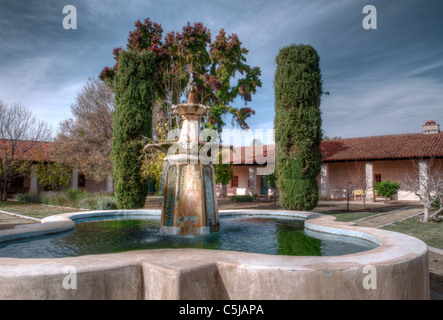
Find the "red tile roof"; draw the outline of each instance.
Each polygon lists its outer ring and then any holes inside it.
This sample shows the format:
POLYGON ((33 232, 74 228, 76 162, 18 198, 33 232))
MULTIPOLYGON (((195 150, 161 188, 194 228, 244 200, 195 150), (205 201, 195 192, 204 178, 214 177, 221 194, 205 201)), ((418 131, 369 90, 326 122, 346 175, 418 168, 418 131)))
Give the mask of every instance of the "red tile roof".
POLYGON ((364 160, 406 159, 417 158, 443 157, 443 132, 436 134, 425 134, 419 133, 390 135, 366 137, 331 140, 323 141, 321 147, 324 162, 341 161, 364 160))
MULTIPOLYGON (((419 133, 390 135, 330 140, 322 141, 321 148, 324 162, 345 161, 385 160, 394 159, 406 159, 415 158, 438 157, 443 158, 443 132, 436 134, 425 134, 419 133)), ((275 145, 263 145, 263 156, 260 156, 261 151, 252 146, 240 147, 235 148, 235 156, 231 151, 231 161, 235 164, 271 164, 275 162, 275 145)), ((18 141, 16 147, 16 156, 23 160, 25 159, 33 161, 52 161, 49 155, 50 142, 18 141)), ((0 139, 0 159, 6 147, 11 147, 11 140, 0 139)))
POLYGON ((50 142, 27 141, 23 140, 18 140, 0 139, 0 158, 2 158, 6 150, 10 155, 14 148, 14 157, 19 160, 38 161, 53 161, 49 156, 49 151, 51 144, 50 142))
MULTIPOLYGON (((322 142, 321 146, 323 162, 344 161, 387 160, 392 159, 405 159, 418 158, 443 157, 443 132, 436 134, 424 134, 420 133, 377 136, 331 140, 326 140, 322 142)), ((251 146, 245 147, 236 147, 236 156, 241 158, 241 162, 233 164, 257 164, 256 156, 254 153, 255 149, 251 146)), ((275 145, 265 145, 263 154, 264 156, 258 159, 260 163, 263 163, 263 158, 267 158, 268 162, 274 163, 275 149, 275 145)), ((236 159, 231 154, 231 160, 236 159)))

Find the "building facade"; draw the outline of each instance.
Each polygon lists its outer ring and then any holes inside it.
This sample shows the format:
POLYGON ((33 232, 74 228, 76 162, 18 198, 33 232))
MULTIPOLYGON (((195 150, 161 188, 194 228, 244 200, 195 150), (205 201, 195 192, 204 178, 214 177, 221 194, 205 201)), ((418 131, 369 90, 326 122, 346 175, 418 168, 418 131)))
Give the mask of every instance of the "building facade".
MULTIPOLYGON (((400 183, 400 190, 393 196, 391 200, 419 200, 414 192, 430 180, 443 179, 443 134, 439 129, 439 125, 434 121, 428 121, 422 128, 422 132, 418 133, 376 136, 323 141, 321 146, 323 161, 320 174, 318 175, 319 193, 320 199, 327 200, 360 199, 364 197, 366 201, 375 201, 380 198, 376 196, 375 183, 387 180, 400 183)), ((269 191, 264 183, 263 175, 257 174, 257 169, 264 166, 257 162, 258 153, 250 150, 255 147, 242 147, 236 149, 236 153, 246 154, 240 163, 234 163, 234 178, 228 188, 228 194, 249 194, 266 195, 269 191)), ((274 144, 262 147, 266 150, 266 157, 269 161, 268 165, 274 165, 275 148, 274 144)))
MULTIPOLYGON (((440 178, 443 182, 443 134, 439 129, 439 125, 434 121, 428 121, 422 128, 422 132, 418 133, 389 135, 330 140, 323 141, 321 146, 323 162, 318 179, 320 199, 328 200, 351 199, 364 199, 368 201, 377 201, 375 186, 376 182, 388 180, 400 183, 400 189, 391 199, 396 200, 419 200, 413 191, 422 188, 427 182, 440 178)), ((228 196, 237 195, 255 195, 259 197, 267 197, 272 194, 272 190, 265 185, 264 177, 275 170, 275 145, 257 145, 235 148, 231 155, 231 161, 234 165, 234 176, 227 188, 228 196)), ((73 169, 70 184, 63 188, 71 188, 85 190, 92 193, 113 192, 113 181, 111 177, 107 180, 98 183, 87 179, 79 170, 73 169)), ((50 143, 42 143, 38 145, 34 142, 20 141, 15 155, 29 161, 53 161, 47 157, 50 143), (30 147, 30 142, 36 145, 30 147)), ((8 194, 11 198, 16 193, 30 192, 39 194, 45 190, 45 186, 40 183, 35 174, 31 172, 30 176, 22 176, 8 183, 8 194)), ((8 146, 8 141, 0 139, 0 160, 8 146)), ((218 195, 222 186, 217 186, 218 195)))
MULTIPOLYGON (((51 142, 46 142, 15 140, 0 139, 0 161, 28 162, 32 164, 40 162, 45 163, 50 163, 54 161, 50 156, 50 151, 51 142)), ((20 175, 15 176, 13 180, 7 182, 7 197, 12 199, 15 193, 28 193, 39 194, 47 190, 47 186, 42 184, 37 177, 35 170, 31 170, 30 174, 20 175)), ((113 192, 113 181, 111 177, 107 181, 97 182, 88 178, 76 169, 72 169, 70 183, 62 188, 62 190, 70 188, 88 191, 89 193, 113 192)), ((0 174, 0 183, 3 183, 2 176, 0 174)))

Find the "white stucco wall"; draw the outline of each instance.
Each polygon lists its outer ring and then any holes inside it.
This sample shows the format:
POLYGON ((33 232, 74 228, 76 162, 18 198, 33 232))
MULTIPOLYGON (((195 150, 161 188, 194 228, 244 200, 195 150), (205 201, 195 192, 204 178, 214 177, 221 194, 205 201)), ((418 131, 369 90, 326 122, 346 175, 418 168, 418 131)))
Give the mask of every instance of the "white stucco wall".
MULTIPOLYGON (((387 160, 383 161, 371 161, 372 165, 372 179, 376 174, 380 174, 382 181, 390 180, 392 182, 400 182, 400 189, 397 194, 392 197, 392 200, 418 200, 418 197, 413 193, 409 191, 405 184, 406 178, 407 176, 414 177, 418 180, 419 179, 417 169, 415 168, 418 164, 418 160, 387 160)), ((365 178, 365 162, 338 162, 336 163, 328 163, 328 171, 329 197, 331 197, 331 192, 339 189, 342 190, 341 195, 342 199, 346 197, 345 189, 348 181, 358 184, 365 178)), ((434 172, 439 170, 441 173, 443 169, 443 160, 435 160, 431 167, 434 172)), ((321 183, 320 174, 317 180, 321 183)), ((320 189, 321 191, 321 185, 319 185, 320 189)))

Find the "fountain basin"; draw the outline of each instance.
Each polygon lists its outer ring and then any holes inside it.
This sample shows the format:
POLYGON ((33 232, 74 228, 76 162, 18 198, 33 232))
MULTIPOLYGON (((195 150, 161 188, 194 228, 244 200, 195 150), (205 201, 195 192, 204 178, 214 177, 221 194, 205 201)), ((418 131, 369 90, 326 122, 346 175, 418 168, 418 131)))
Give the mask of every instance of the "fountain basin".
MULTIPOLYGON (((337 235, 375 242, 380 246, 372 250, 340 256, 285 256, 251 253, 197 249, 175 249, 141 250, 118 253, 49 259, 32 259, 0 258, 0 299, 429 299, 429 280, 427 246, 421 241, 411 236, 377 229, 356 227, 348 223, 337 223, 334 217, 308 212, 257 210, 222 210, 219 215, 266 215, 298 217, 305 220, 305 232, 323 236, 337 235), (77 289, 64 289, 63 281, 67 275, 67 269, 76 271, 77 289), (374 281, 369 289, 367 283, 368 275, 374 281)), ((0 242, 38 235, 74 229, 74 220, 105 215, 133 215, 133 210, 122 211, 102 211, 73 213, 54 216, 43 219, 41 224, 32 224, 0 232, 0 242)), ((144 210, 145 214, 157 216, 161 213, 157 210, 144 210)))

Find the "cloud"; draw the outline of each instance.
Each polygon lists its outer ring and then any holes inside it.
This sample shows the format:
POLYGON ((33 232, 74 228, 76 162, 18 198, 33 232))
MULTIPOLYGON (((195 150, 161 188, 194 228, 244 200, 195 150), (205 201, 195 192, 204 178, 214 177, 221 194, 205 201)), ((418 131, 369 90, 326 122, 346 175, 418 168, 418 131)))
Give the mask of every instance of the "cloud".
POLYGON ((383 81, 367 83, 363 85, 354 85, 350 82, 348 90, 338 90, 339 94, 322 97, 323 101, 321 106, 323 114, 323 127, 327 136, 355 137, 359 136, 419 132, 422 125, 428 120, 443 121, 443 114, 441 104, 443 100, 443 82, 432 78, 417 78, 400 79, 393 81, 389 79, 383 81))
POLYGON ((443 74, 443 47, 441 36, 443 29, 440 15, 443 10, 442 2, 429 0, 373 0, 378 16, 378 30, 368 31, 362 28, 362 7, 368 3, 364 0, 306 1, 278 0, 274 1, 242 0, 209 1, 201 0, 177 0, 154 1, 137 0, 126 2, 111 0, 95 1, 73 0, 68 3, 77 7, 78 30, 63 30, 62 25, 64 3, 54 0, 36 1, 23 0, 4 2, 0 6, 0 97, 9 102, 20 101, 34 110, 37 116, 57 123, 69 117, 69 108, 79 90, 89 77, 96 77, 103 67, 114 65, 112 48, 125 45, 129 31, 134 29, 134 21, 149 17, 163 26, 165 32, 180 30, 187 22, 202 22, 210 28, 213 39, 221 27, 228 33, 236 33, 248 51, 248 64, 261 67, 263 85, 248 105, 257 112, 248 122, 251 128, 272 128, 274 113, 273 79, 276 65, 274 61, 279 49, 292 43, 312 44, 319 53, 325 91, 329 91, 331 95, 322 97, 323 126, 328 136, 354 136, 418 131, 422 122, 434 117, 437 122, 442 122, 443 115, 441 110, 443 74))

